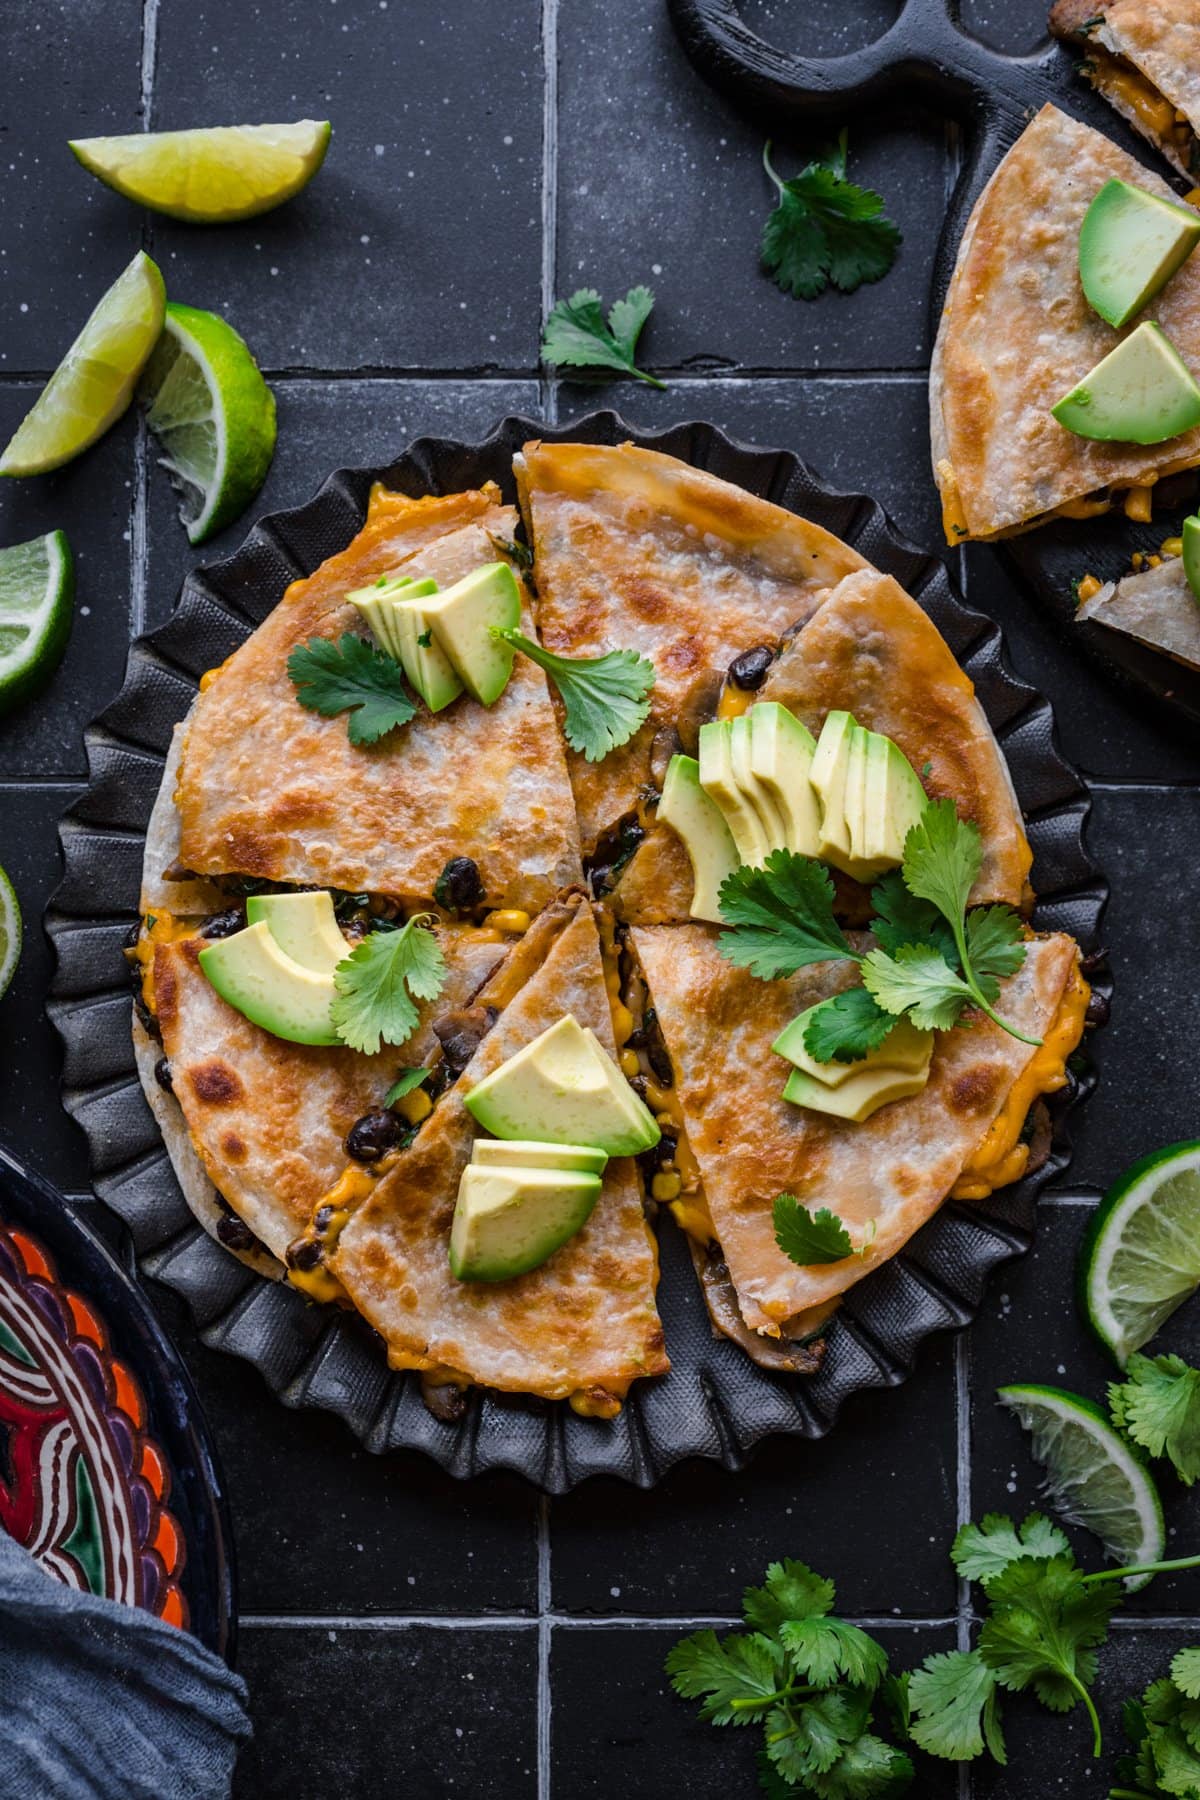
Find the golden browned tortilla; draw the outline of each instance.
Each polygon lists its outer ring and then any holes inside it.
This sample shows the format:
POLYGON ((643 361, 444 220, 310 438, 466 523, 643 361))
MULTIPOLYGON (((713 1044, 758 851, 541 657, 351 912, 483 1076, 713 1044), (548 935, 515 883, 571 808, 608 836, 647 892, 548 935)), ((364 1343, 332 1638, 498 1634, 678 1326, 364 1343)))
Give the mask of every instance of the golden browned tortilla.
POLYGON ((344 551, 292 586, 264 623, 216 673, 193 707, 184 744, 177 791, 181 866, 198 874, 237 873, 427 901, 447 859, 469 855, 478 865, 488 903, 537 911, 563 886, 580 878, 578 835, 558 728, 542 671, 520 656, 502 697, 488 709, 464 695, 435 716, 420 707, 412 720, 370 748, 350 743, 345 715, 325 718, 300 705, 285 665, 292 649, 316 636, 334 639, 363 626, 344 594, 397 567, 447 585, 500 554, 492 538, 511 539, 517 515, 496 504, 495 490, 415 500, 375 488, 365 528, 344 551))
MULTIPOLYGON (((1101 186, 1115 176, 1169 199, 1177 199, 1168 185, 1100 134, 1048 105, 1038 113, 996 170, 972 212, 959 251, 935 347, 930 388, 932 453, 948 542, 995 537, 1026 529, 1069 507, 1073 517, 1108 510, 1115 495, 1200 463, 1200 427, 1160 445, 1105 443, 1077 437, 1053 418, 1050 409, 1114 347, 1114 334, 1085 301, 1078 276, 1078 236, 1084 214, 1101 186)), ((1193 258, 1167 283, 1134 323, 1154 319, 1190 366, 1200 368, 1200 264, 1193 258)))
POLYGON ((615 447, 531 442, 514 461, 520 496, 535 557, 538 625, 546 648, 567 655, 593 655, 620 648, 634 649, 654 662, 656 678, 649 718, 633 738, 596 765, 569 751, 568 760, 584 847, 635 806, 650 777, 650 748, 658 730, 676 727, 700 694, 720 682, 732 658, 810 616, 822 591, 866 562, 855 551, 813 523, 678 460, 628 444, 615 447))
POLYGON ((1146 644, 1191 667, 1200 669, 1200 611, 1184 571, 1181 557, 1164 559, 1157 567, 1130 574, 1115 583, 1107 583, 1080 607, 1075 616, 1076 624, 1090 620, 1146 644))
POLYGON ((555 1398, 579 1396, 602 1412, 623 1395, 632 1379, 664 1372, 669 1367, 655 1301, 658 1258, 644 1217, 634 1165, 628 1158, 609 1161, 597 1206, 583 1229, 537 1270, 495 1286, 459 1282, 449 1271, 448 1246, 459 1180, 477 1131, 463 1103, 463 1093, 568 1012, 595 1032, 611 1055, 616 1049, 597 927, 589 903, 576 895, 563 905, 559 930, 549 950, 508 1004, 456 1084, 445 1094, 411 1146, 350 1218, 328 1263, 366 1319, 384 1336, 393 1367, 436 1370, 491 1387, 555 1398))
POLYGON ((1200 7, 1193 0, 1064 0, 1057 0, 1049 15, 1052 33, 1081 45, 1086 55, 1080 69, 1103 96, 1184 175, 1193 180, 1197 177, 1196 132, 1200 122, 1200 7))
MULTIPOLYGON (((849 963, 815 965, 786 980, 762 982, 721 958, 713 927, 693 925, 633 929, 633 942, 673 1061, 677 1095, 692 1152, 699 1165, 708 1209, 748 1327, 774 1336, 797 1314, 844 1291, 891 1257, 940 1206, 1036 1052, 980 1016, 970 1027, 939 1033, 927 1086, 919 1095, 884 1107, 863 1123, 843 1122, 791 1104, 781 1097, 788 1066, 770 1047, 783 1026, 807 1007, 852 983, 855 973, 849 963), (774 1199, 787 1191, 811 1209, 829 1207, 866 1252, 832 1264, 797 1267, 776 1245, 772 1214, 774 1199)), ((998 1009, 1031 1036, 1049 1030, 1076 969, 1077 949, 1071 938, 1055 936, 1030 941, 1024 969, 1004 983, 998 1009)))

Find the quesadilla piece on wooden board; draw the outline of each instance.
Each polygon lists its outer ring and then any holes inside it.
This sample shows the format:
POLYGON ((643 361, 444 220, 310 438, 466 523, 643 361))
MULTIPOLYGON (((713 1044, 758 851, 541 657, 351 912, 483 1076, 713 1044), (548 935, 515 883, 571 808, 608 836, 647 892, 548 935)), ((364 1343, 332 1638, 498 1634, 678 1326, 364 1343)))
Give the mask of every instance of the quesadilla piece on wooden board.
POLYGON ((511 539, 516 513, 495 503, 494 490, 416 500, 375 489, 365 528, 348 548, 290 587, 271 615, 209 680, 188 721, 176 796, 181 822, 179 861, 190 872, 212 875, 226 872, 428 901, 446 861, 463 855, 476 861, 488 904, 538 911, 560 888, 580 878, 578 835, 558 726, 542 670, 519 656, 504 694, 487 709, 465 695, 434 716, 421 705, 412 720, 370 747, 350 743, 345 714, 326 718, 300 704, 285 665, 291 650, 315 636, 332 639, 364 627, 344 594, 395 568, 448 585, 501 554, 493 539, 511 539))
MULTIPOLYGON (((1094 441, 1074 435, 1051 416, 1051 408, 1114 348, 1114 332, 1086 303, 1078 275, 1078 233, 1088 207, 1104 182, 1117 177, 1177 203, 1170 186, 1099 133, 1047 105, 1036 115, 996 170, 973 209, 961 244, 935 346, 930 386, 932 456, 948 542, 999 537, 1035 526, 1056 515, 1083 517, 1107 511, 1134 489, 1200 463, 1200 427, 1156 446, 1094 441)), ((1189 367, 1200 368, 1200 264, 1194 257, 1179 270, 1127 330, 1151 318, 1159 324, 1189 367)))
POLYGON ((422 1066, 437 1048, 434 1021, 468 1001, 506 954, 490 933, 450 927, 437 933, 447 964, 446 983, 437 999, 421 1004, 418 1027, 405 1043, 370 1057, 346 1048, 313 1047, 281 1040, 247 1020, 215 992, 197 962, 206 939, 192 934, 153 946, 153 1007, 162 1035, 162 1049, 169 1063, 172 1093, 157 1104, 147 1084, 154 1111, 170 1108, 173 1116, 167 1143, 181 1185, 200 1222, 212 1232, 213 1202, 198 1180, 198 1168, 260 1243, 282 1262, 288 1245, 306 1229, 315 1206, 346 1169, 345 1137, 358 1118, 380 1107, 400 1068, 422 1066))
MULTIPOLYGON (((630 935, 675 1069, 675 1093, 714 1227, 748 1327, 775 1337, 800 1312, 835 1296, 888 1260, 939 1207, 970 1165, 979 1178, 976 1191, 987 1191, 988 1162, 975 1170, 972 1159, 1003 1110, 1015 1111, 1018 1130, 1035 1095, 1062 1083, 1062 1063, 1078 1041, 1086 999, 1074 941, 1061 935, 1031 940, 1024 968, 1003 984, 998 1008, 1021 1029, 1046 1041, 1038 1051, 983 1019, 938 1035, 928 1083, 921 1094, 883 1107, 864 1123, 843 1122, 788 1103, 781 1096, 788 1065, 770 1049, 782 1027, 807 1007, 852 983, 848 964, 816 964, 785 980, 762 982, 720 957, 714 928, 692 925, 633 929, 630 935), (777 1248, 772 1219, 773 1200, 785 1191, 812 1210, 827 1206, 843 1220, 856 1246, 870 1240, 865 1253, 826 1265, 797 1267, 777 1248)), ((1019 1155, 1003 1170, 1003 1180, 1014 1179, 1019 1155)))
POLYGON ((596 921, 584 896, 574 895, 560 905, 555 940, 509 1001, 455 1085, 444 1095, 410 1147, 351 1215, 328 1258, 328 1266, 366 1318, 385 1338, 392 1367, 438 1371, 450 1379, 550 1398, 570 1397, 579 1410, 611 1414, 635 1378, 664 1372, 668 1366, 656 1304, 657 1260, 631 1159, 610 1159, 599 1199, 586 1225, 539 1269, 497 1285, 457 1281, 450 1272, 448 1248, 458 1186, 477 1132, 462 1095, 567 1012, 595 1032, 608 1053, 616 1054, 609 995, 596 921))
POLYGON ((1049 13, 1050 30, 1057 36, 1080 45, 1086 53, 1081 69, 1094 88, 1184 175, 1194 182, 1200 174, 1196 140, 1200 125, 1200 11, 1195 0, 1062 0, 1058 0, 1049 13))
MULTIPOLYGON (((1028 880, 1032 857, 1005 759, 967 676, 932 621, 892 578, 865 568, 845 578, 823 598, 807 624, 788 641, 752 700, 781 702, 816 735, 830 710, 850 710, 860 725, 890 737, 907 756, 931 798, 953 797, 960 815, 979 825, 985 859, 970 902, 1002 902, 1026 907, 1032 898, 1028 880)), ((691 862, 674 830, 655 824, 616 885, 612 900, 619 917, 631 923, 667 923, 688 918, 693 889, 691 862)))
POLYGON ((1074 622, 1094 621, 1160 651, 1190 667, 1200 669, 1200 609, 1184 572, 1182 558, 1165 558, 1158 567, 1130 574, 1114 583, 1107 583, 1078 609, 1074 622))
POLYGON ((536 570, 538 628, 544 645, 553 652, 577 657, 630 648, 653 661, 656 676, 648 719, 630 741, 595 765, 567 751, 584 849, 635 807, 651 775, 651 746, 658 731, 677 728, 695 709, 697 697, 717 688, 733 657, 763 642, 776 643, 786 629, 810 616, 821 593, 851 571, 867 566, 859 554, 813 523, 671 457, 635 447, 530 442, 513 461, 536 570))

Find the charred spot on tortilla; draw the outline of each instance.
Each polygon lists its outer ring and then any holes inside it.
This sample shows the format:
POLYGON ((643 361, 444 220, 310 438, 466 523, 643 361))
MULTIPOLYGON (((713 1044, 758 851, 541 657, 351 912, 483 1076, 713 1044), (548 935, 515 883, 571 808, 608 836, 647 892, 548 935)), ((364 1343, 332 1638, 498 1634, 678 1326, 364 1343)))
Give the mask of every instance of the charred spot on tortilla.
POLYGON ((208 1105, 217 1106, 226 1105, 238 1100, 243 1096, 244 1091, 242 1083, 235 1070, 219 1058, 196 1065, 186 1071, 189 1082, 197 1098, 208 1105))

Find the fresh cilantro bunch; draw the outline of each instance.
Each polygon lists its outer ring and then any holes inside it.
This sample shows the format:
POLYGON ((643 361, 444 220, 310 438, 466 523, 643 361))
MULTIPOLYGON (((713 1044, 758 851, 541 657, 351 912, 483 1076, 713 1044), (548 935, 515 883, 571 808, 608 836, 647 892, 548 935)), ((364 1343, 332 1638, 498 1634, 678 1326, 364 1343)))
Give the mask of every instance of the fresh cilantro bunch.
POLYGON ((515 628, 491 627, 492 636, 508 642, 543 669, 561 697, 565 710, 564 730, 569 745, 591 762, 598 762, 635 734, 648 715, 655 674, 653 663, 632 650, 618 650, 596 657, 569 658, 553 654, 515 628))
POLYGON ((827 871, 817 860, 777 848, 760 867, 739 867, 722 883, 720 909, 730 928, 717 939, 722 956, 762 979, 779 979, 822 960, 853 960, 861 967, 863 987, 835 996, 815 1008, 805 1032, 805 1047, 816 1060, 853 1062, 880 1046, 899 1017, 907 1017, 919 1029, 950 1029, 968 1007, 976 1007, 1021 1042, 1038 1044, 994 1011, 1001 978, 1017 973, 1027 956, 1019 914, 1005 905, 966 909, 983 860, 979 828, 959 818, 952 800, 927 801, 921 817, 906 836, 902 869, 883 877, 872 889, 874 950, 857 950, 834 916, 835 889, 827 871))
POLYGON ((1125 1382, 1110 1384, 1108 1391, 1109 1411, 1117 1428, 1154 1458, 1169 1458, 1181 1480, 1189 1487, 1200 1477, 1200 1372, 1174 1354, 1150 1358, 1136 1353, 1128 1359, 1125 1382))
POLYGON ((612 369, 627 373, 656 388, 665 389, 666 383, 638 368, 634 360, 637 340, 654 306, 654 293, 641 284, 629 290, 624 299, 614 302, 605 320, 600 293, 593 289, 580 289, 567 300, 557 302, 546 319, 540 353, 543 361, 550 364, 612 369))
POLYGON ((367 747, 414 716, 416 709, 397 662, 355 634, 345 633, 336 641, 316 636, 290 653, 286 668, 302 705, 327 717, 349 711, 348 734, 351 744, 367 747))
POLYGON ((888 1669, 884 1647, 860 1628, 832 1616, 835 1588, 800 1561, 785 1560, 769 1566, 764 1587, 747 1589, 742 1605, 747 1631, 719 1639, 711 1629, 697 1632, 673 1647, 665 1665, 677 1694, 702 1701, 701 1717, 716 1725, 762 1725, 766 1740, 759 1758, 760 1785, 771 1800, 802 1796, 815 1800, 882 1800, 905 1793, 915 1775, 909 1757, 872 1731, 874 1705, 888 1669))
POLYGON ((1191 1647, 1180 1650, 1171 1661, 1169 1676, 1150 1683, 1140 1701, 1128 1700, 1123 1709, 1123 1724, 1134 1751, 1117 1762, 1118 1779, 1129 1785, 1111 1790, 1109 1800, 1154 1800, 1171 1795, 1196 1800, 1200 1795, 1200 1648, 1191 1647))
POLYGON ((763 263, 780 288, 798 298, 814 299, 831 283, 845 293, 881 279, 891 267, 902 237, 896 226, 884 216, 881 196, 846 179, 847 133, 843 129, 836 144, 789 181, 781 179, 770 162, 770 141, 764 146, 763 165, 778 193, 777 205, 764 226, 761 249, 763 263))
MULTIPOLYGON (((431 915, 414 915, 400 929, 375 931, 366 937, 333 971, 337 993, 332 1005, 332 1024, 345 1044, 363 1054, 376 1055, 384 1042, 398 1046, 410 1036, 418 1023, 417 1000, 433 1000, 441 990, 447 974, 444 956, 434 933, 424 927, 431 915)), ((406 1090, 401 1080, 389 1095, 387 1104, 406 1090)))

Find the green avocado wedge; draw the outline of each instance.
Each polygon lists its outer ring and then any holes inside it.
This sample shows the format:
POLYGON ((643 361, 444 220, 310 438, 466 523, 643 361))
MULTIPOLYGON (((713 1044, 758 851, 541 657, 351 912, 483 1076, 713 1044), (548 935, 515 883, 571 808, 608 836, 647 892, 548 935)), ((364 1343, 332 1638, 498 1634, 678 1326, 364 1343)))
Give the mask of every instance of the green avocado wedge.
POLYGON ((1050 409, 1054 418, 1071 433, 1090 440, 1124 442, 1152 445, 1172 439, 1200 425, 1200 387, 1166 334, 1153 322, 1143 322, 1123 340, 1050 409))
POLYGON ((534 1167, 504 1169, 471 1165, 462 1174, 451 1232, 449 1258, 451 1271, 457 1280, 493 1283, 510 1280, 539 1267, 586 1224, 603 1186, 599 1173, 534 1167))
POLYGON ((1084 295, 1095 312, 1113 328, 1122 328, 1161 290, 1192 253, 1200 239, 1200 215, 1191 208, 1153 194, 1140 187, 1118 179, 1110 179, 1100 188, 1085 214, 1079 237, 1079 272, 1084 295))
POLYGON ((669 763, 658 810, 658 820, 676 833, 687 852, 693 870, 693 893, 689 916, 714 923, 724 923, 719 904, 720 886, 739 865, 739 854, 720 807, 700 785, 698 761, 683 754, 675 754, 669 763))
POLYGON ((280 949, 265 918, 233 935, 210 944, 198 954, 200 968, 216 992, 246 1018, 277 1038, 301 1044, 331 1046, 342 1042, 332 1024, 332 1006, 336 993, 332 971, 320 972, 303 966, 280 949))
POLYGON ((1184 572, 1193 596, 1200 605, 1200 515, 1192 515, 1184 520, 1181 533, 1183 546, 1182 557, 1184 572))

